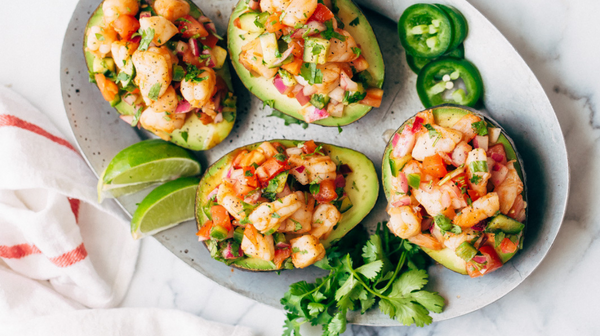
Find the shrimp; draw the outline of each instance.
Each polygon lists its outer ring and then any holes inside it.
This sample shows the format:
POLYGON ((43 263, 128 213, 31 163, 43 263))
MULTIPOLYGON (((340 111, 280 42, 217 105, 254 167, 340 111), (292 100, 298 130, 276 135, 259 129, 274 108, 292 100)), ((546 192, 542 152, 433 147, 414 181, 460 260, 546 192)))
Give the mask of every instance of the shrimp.
POLYGON ((157 100, 153 102, 151 106, 154 111, 161 112, 167 112, 167 114, 174 113, 178 105, 178 100, 177 95, 175 89, 171 86, 169 86, 164 94, 157 99, 157 100))
POLYGON ((293 176, 294 176, 299 183, 303 185, 307 185, 310 181, 309 178, 308 171, 304 165, 304 160, 298 155, 291 155, 287 161, 292 165, 292 169, 288 172, 293 176))
POLYGON ((332 159, 328 156, 315 155, 304 161, 304 165, 308 172, 309 180, 310 182, 317 181, 330 180, 335 180, 337 167, 335 163, 331 160, 332 159))
POLYGON ((420 233, 412 237, 408 238, 408 241, 421 247, 427 248, 433 250, 439 250, 443 249, 443 245, 440 241, 430 234, 426 233, 420 233))
POLYGON ((294 194, 291 194, 273 202, 266 202, 261 204, 249 215, 249 219, 257 229, 263 233, 266 233, 272 230, 280 228, 281 223, 285 222, 292 214, 302 207, 303 203, 298 199, 298 195, 294 194))
POLYGON ((466 241, 470 243, 478 239, 480 235, 477 231, 470 229, 464 229, 460 234, 456 234, 447 232, 443 235, 443 245, 448 248, 454 251, 464 242, 466 241))
POLYGON ((472 126, 473 123, 481 121, 481 118, 473 114, 469 113, 456 122, 451 128, 455 130, 460 131, 463 135, 462 139, 466 142, 471 141, 477 134, 476 130, 472 126))
POLYGON ((346 37, 344 41, 334 38, 330 39, 330 47, 329 52, 327 56, 327 62, 351 62, 357 59, 358 55, 354 52, 355 48, 358 48, 357 44, 352 36, 346 31, 342 29, 336 29, 336 32, 346 37))
POLYGON ((340 76, 343 70, 339 64, 333 63, 328 63, 324 64, 318 64, 317 67, 321 72, 322 76, 322 84, 314 84, 312 87, 316 89, 316 93, 323 94, 328 94, 340 85, 340 76))
POLYGON ((308 199, 305 199, 304 193, 300 191, 296 191, 295 193, 302 204, 302 206, 287 219, 280 227, 278 231, 283 232, 287 232, 297 234, 302 234, 310 231, 312 227, 311 223, 313 215, 314 207, 314 199, 312 195, 308 194, 308 199))
POLYGON ((319 242, 319 239, 309 234, 307 234, 295 239, 290 240, 292 251, 298 251, 292 253, 292 262, 296 268, 303 268, 309 266, 322 259, 325 255, 325 249, 323 245, 319 242))
MULTIPOLYGON (((485 151, 481 148, 477 148, 469 152, 466 162, 468 183, 470 189, 474 190, 480 198, 487 193, 487 183, 491 175, 487 166, 487 156, 485 151), (473 167, 477 167, 484 171, 473 171, 473 167)), ((513 203, 507 208, 510 209, 513 203)))
POLYGON ((149 17, 144 17, 139 20, 140 26, 141 31, 148 31, 148 29, 154 29, 154 34, 152 42, 157 45, 160 46, 169 41, 170 37, 171 38, 179 32, 178 28, 169 20, 161 16, 153 16, 149 17))
POLYGON ((118 69, 123 69, 127 68, 127 64, 130 60, 134 50, 128 47, 128 43, 125 41, 114 41, 111 45, 111 54, 114 61, 118 69))
POLYGON ((318 0, 292 0, 283 12, 281 22, 285 25, 292 27, 296 26, 297 24, 304 25, 316 10, 318 4, 318 0))
POLYGON ((390 216, 390 221, 386 224, 392 233, 401 238, 406 239, 413 237, 421 233, 421 224, 422 218, 419 212, 416 212, 411 206, 404 206, 400 207, 390 207, 387 212, 390 216))
POLYGON ((508 213, 508 217, 509 216, 518 221, 521 222, 526 219, 526 210, 527 204, 523 199, 522 195, 518 195, 512 207, 508 213))
POLYGON ((341 218, 341 214, 337 208, 331 204, 319 204, 315 209, 312 218, 312 228, 309 233, 319 239, 326 239, 333 229, 334 226, 338 223, 341 218))
POLYGON ((263 164, 266 160, 266 158, 262 150, 256 149, 249 152, 243 153, 238 155, 243 155, 240 160, 239 165, 241 167, 247 167, 253 165, 251 164, 255 164, 259 166, 263 164))
POLYGON ((104 58, 107 54, 111 52, 111 47, 113 42, 117 40, 117 33, 111 26, 107 27, 96 26, 92 26, 89 30, 87 38, 86 46, 89 51, 94 53, 100 58, 104 58))
POLYGON ((447 193, 451 197, 452 207, 455 209, 460 209, 466 207, 467 203, 461 191, 453 181, 449 181, 441 186, 441 191, 447 193))
POLYGON ((277 12, 283 12, 288 6, 292 1, 293 0, 261 0, 260 2, 260 6, 261 12, 268 12, 272 13, 277 12))
POLYGON ((436 125, 432 125, 435 131, 435 133, 431 131, 421 133, 418 137, 412 152, 413 158, 422 162, 427 157, 432 156, 439 152, 442 153, 449 153, 453 151, 456 146, 462 139, 462 133, 457 131, 436 125))
POLYGON ((468 153, 472 150, 472 146, 470 146, 467 142, 463 141, 460 141, 452 152, 451 156, 453 165, 457 167, 465 163, 467 158, 468 153))
POLYGON ((206 67, 200 68, 200 73, 196 78, 189 80, 187 78, 181 82, 181 92, 183 97, 190 103, 192 107, 201 108, 211 100, 216 84, 216 75, 213 69, 206 67))
POLYGON ((266 158, 267 159, 269 159, 278 154, 278 152, 276 148, 269 142, 265 141, 258 147, 262 152, 266 158))
POLYGON ((412 192, 417 201, 425 208, 428 214, 432 216, 436 216, 443 213, 449 207, 453 205, 451 199, 446 192, 442 192, 439 186, 436 184, 429 185, 425 183, 422 183, 419 189, 413 189, 412 192))
POLYGON ((482 220, 492 216, 500 209, 500 204, 498 194, 495 192, 491 192, 486 195, 478 199, 469 206, 463 209, 461 213, 454 218, 453 223, 463 228, 470 228, 482 220))
POLYGON ((217 202, 221 205, 238 221, 246 218, 246 214, 243 207, 242 200, 236 195, 234 187, 232 183, 226 180, 225 179, 219 187, 217 194, 217 202))
POLYGON ((187 1, 183 0, 156 0, 154 3, 154 9, 157 14, 164 17, 168 20, 172 22, 180 18, 189 14, 190 10, 190 6, 187 1))
POLYGON ((244 231, 244 235, 242 240, 241 247, 245 254, 257 258, 268 261, 274 260, 274 243, 272 235, 264 236, 256 231, 256 229, 252 224, 248 224, 244 231))
POLYGON ((239 62, 249 71, 268 79, 273 77, 277 74, 278 68, 270 68, 266 66, 263 62, 263 53, 262 48, 260 43, 260 39, 257 38, 242 47, 242 51, 239 55, 239 62))
POLYGON ((498 195, 500 200, 500 210, 504 215, 508 214, 518 196, 520 195, 523 190, 523 183, 520 178, 514 166, 514 161, 510 161, 507 165, 508 171, 507 175, 503 182, 496 186, 494 190, 498 195))
POLYGON ((134 80, 135 84, 139 87, 141 93, 144 98, 150 100, 149 96, 151 89, 157 85, 160 88, 157 97, 161 96, 167 91, 172 79, 172 65, 169 59, 159 53, 151 51, 142 51, 138 50, 133 53, 132 60, 136 70, 136 76, 134 80))
POLYGON ((103 13, 103 19, 106 26, 110 25, 114 21, 121 15, 127 15, 134 16, 138 13, 139 7, 139 0, 105 0, 102 5, 103 13))
POLYGON ((167 141, 171 139, 170 133, 182 127, 185 122, 186 114, 171 114, 163 111, 157 112, 151 107, 147 107, 141 115, 140 120, 142 127, 154 133, 163 139, 167 141))

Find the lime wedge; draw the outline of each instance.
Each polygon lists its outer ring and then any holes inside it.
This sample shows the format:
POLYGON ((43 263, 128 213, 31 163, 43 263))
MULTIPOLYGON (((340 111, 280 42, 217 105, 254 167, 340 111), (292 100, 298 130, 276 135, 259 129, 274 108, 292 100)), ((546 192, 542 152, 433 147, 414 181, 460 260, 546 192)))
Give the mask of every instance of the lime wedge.
POLYGON ((171 143, 158 139, 152 139, 139 142, 124 149, 115 156, 102 174, 98 183, 98 195, 100 203, 106 197, 116 197, 137 192, 155 184, 183 177, 196 175, 200 173, 200 165, 190 152, 171 143))
POLYGON ((171 181, 166 183, 158 187, 148 194, 135 211, 131 223, 131 230, 133 238, 137 239, 154 234, 172 227, 184 221, 194 219, 195 198, 200 179, 193 177, 186 177, 171 181))

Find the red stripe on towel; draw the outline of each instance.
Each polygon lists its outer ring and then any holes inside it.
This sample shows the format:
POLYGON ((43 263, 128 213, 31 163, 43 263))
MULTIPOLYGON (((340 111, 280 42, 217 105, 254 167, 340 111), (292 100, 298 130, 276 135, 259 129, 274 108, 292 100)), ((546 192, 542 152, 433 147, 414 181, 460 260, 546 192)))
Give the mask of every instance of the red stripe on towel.
POLYGON ((7 259, 17 259, 25 257, 29 255, 41 253, 39 249, 34 245, 26 244, 18 244, 20 245, 6 246, 0 245, 0 257, 7 259))
POLYGON ((86 258, 87 256, 87 252, 85 248, 83 242, 77 248, 60 256, 53 258, 48 258, 52 263, 59 267, 67 267, 76 263, 86 258))
POLYGON ((76 221, 77 224, 79 219, 80 200, 78 199, 68 198, 70 205, 72 211, 75 217, 76 221))
POLYGON ((66 147, 78 153, 76 149, 67 141, 50 133, 38 126, 34 124, 30 123, 12 115, 4 114, 0 114, 0 127, 5 126, 11 126, 16 127, 27 130, 47 138, 52 141, 56 143, 66 147))

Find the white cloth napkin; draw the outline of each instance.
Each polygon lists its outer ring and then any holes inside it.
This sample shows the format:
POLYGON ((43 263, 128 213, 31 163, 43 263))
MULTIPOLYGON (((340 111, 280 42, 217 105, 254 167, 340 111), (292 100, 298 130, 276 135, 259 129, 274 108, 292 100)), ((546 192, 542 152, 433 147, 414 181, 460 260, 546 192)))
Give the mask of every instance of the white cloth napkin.
POLYGON ((193 335, 250 335, 249 330, 205 321, 193 315, 173 310, 129 308, 107 309, 115 306, 123 299, 132 277, 139 249, 139 243, 131 238, 128 223, 96 203, 96 179, 76 149, 64 139, 46 117, 21 97, 0 85, 0 335, 193 335))

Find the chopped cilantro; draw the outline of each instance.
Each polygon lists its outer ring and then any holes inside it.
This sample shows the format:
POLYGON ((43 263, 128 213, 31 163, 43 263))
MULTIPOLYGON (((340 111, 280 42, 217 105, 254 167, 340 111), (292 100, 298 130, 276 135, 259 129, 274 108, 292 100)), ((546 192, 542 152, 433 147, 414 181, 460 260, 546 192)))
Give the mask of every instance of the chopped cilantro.
POLYGON ((102 34, 98 33, 96 33, 95 36, 98 41, 104 41, 105 39, 105 38, 102 34))
POLYGON ((284 120, 284 126, 288 126, 292 124, 297 124, 301 126, 305 129, 309 126, 305 121, 294 118, 279 111, 275 110, 273 110, 271 114, 267 116, 270 117, 276 117, 280 118, 284 120))
POLYGON ((356 47, 352 47, 352 50, 353 52, 357 57, 361 55, 361 51, 362 52, 360 48, 356 47))
POLYGON ((207 79, 209 77, 199 77, 199 76, 206 71, 202 69, 198 69, 195 65, 189 64, 187 66, 187 73, 185 76, 185 81, 193 82, 198 83, 203 81, 207 79))
POLYGON ((274 108, 275 100, 266 100, 264 101, 263 102, 263 108, 267 107, 265 106, 271 106, 269 107, 274 108))
POLYGON ((183 131, 182 133, 181 131, 181 136, 186 143, 188 139, 188 137, 189 135, 187 131, 183 131))
POLYGON ((473 175, 470 180, 471 183, 476 185, 480 183, 482 179, 482 177, 478 175, 473 175))
POLYGON ((147 28, 149 29, 145 30, 140 29, 140 33, 142 37, 140 43, 137 49, 143 51, 147 50, 155 35, 155 30, 152 28, 147 28))
POLYGON ((338 134, 340 134, 344 131, 343 130, 339 124, 338 124, 337 128, 338 126, 338 134))
POLYGON ((345 36, 339 33, 334 30, 332 20, 330 20, 325 22, 326 30, 322 32, 321 33, 321 34, 325 39, 330 40, 330 39, 335 38, 343 42, 347 39, 346 38, 345 36))
POLYGON ((310 183, 309 189, 310 193, 314 195, 318 194, 320 191, 320 184, 316 183, 312 183, 311 185, 310 183))
POLYGON ((281 218, 281 216, 276 212, 275 212, 271 214, 271 217, 274 218, 281 218))
POLYGON ((246 177, 252 177, 254 175, 251 170, 246 170, 244 174, 246 177))
POLYGON ((315 63, 304 63, 301 68, 301 76, 311 85, 317 84, 321 84, 323 80, 323 75, 320 69, 317 68, 317 64, 315 63))
POLYGON ((185 77, 185 71, 182 66, 180 66, 175 64, 173 68, 173 81, 182 81, 185 77))
POLYGON ((484 136, 488 134, 487 125, 485 121, 481 120, 482 121, 475 122, 471 124, 472 129, 480 136, 484 136))
POLYGON ((349 26, 357 26, 360 22, 360 18, 357 16, 356 18, 352 20, 349 24, 351 25, 349 26))
POLYGON ((155 83, 150 89, 148 94, 148 98, 149 98, 152 100, 156 100, 159 98, 159 94, 161 89, 162 84, 160 83, 155 83))

